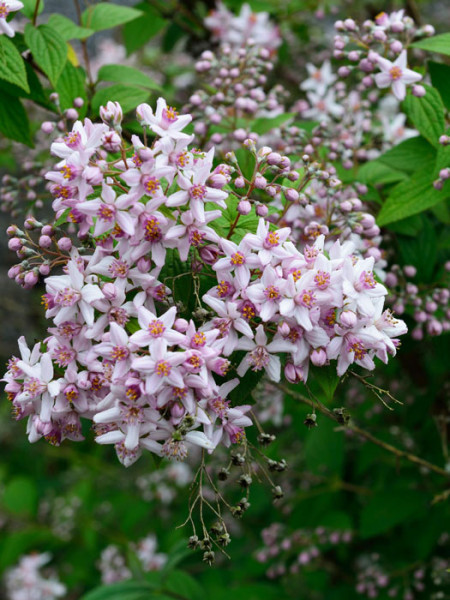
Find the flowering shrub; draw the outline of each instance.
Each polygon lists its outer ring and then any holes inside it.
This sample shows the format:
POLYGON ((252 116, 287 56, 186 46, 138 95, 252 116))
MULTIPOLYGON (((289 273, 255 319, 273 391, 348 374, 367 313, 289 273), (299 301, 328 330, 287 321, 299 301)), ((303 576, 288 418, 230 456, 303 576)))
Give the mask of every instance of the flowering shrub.
MULTIPOLYGON (((358 545, 418 514, 426 502, 439 505, 432 521, 441 525, 447 492, 437 486, 449 477, 445 410, 439 402, 423 417, 428 438, 432 414, 443 454, 420 447, 401 427, 411 417, 410 433, 424 424, 406 414, 405 402, 418 414, 425 376, 414 389, 405 365, 418 363, 418 341, 431 349, 429 390, 443 389, 442 349, 449 326, 449 256, 444 238, 450 177, 448 115, 448 64, 427 60, 427 51, 450 56, 448 37, 401 10, 335 21, 334 51, 318 33, 304 39, 310 52, 301 51, 297 3, 256 13, 253 5, 218 4, 207 14, 203 3, 169 9, 156 3, 127 6, 99 1, 83 10, 75 0, 76 23, 59 12, 48 16, 40 0, 0 3, 0 121, 6 168, 0 189, 1 209, 8 215, 7 246, 17 256, 7 275, 23 294, 39 292, 46 321, 36 340, 25 330, 2 378, 15 420, 26 420, 27 439, 54 457, 90 457, 80 472, 67 470, 68 496, 49 494, 38 501, 26 477, 4 488, 7 510, 28 517, 34 509, 58 544, 70 544, 80 533, 74 522, 91 522, 92 533, 82 537, 104 585, 83 597, 89 600, 159 597, 199 597, 203 592, 189 574, 175 569, 186 548, 199 549, 206 564, 234 557, 233 539, 255 541, 244 553, 259 575, 296 581, 305 598, 327 591, 342 567, 353 566, 352 584, 345 580, 333 598, 349 597, 349 589, 371 598, 439 594, 446 565, 440 549, 448 541, 440 536, 414 556, 407 545, 408 565, 392 570, 384 547, 358 549, 358 545), (90 468, 105 477, 106 449, 66 444, 93 437, 99 446, 111 446, 130 474, 123 474, 124 533, 111 536, 122 487, 105 494, 88 516, 93 490, 81 484, 90 468), (396 487, 392 463, 377 478, 392 481, 394 497, 381 488, 374 495, 367 468, 382 468, 384 462, 366 448, 371 446, 428 475, 426 487, 411 475, 405 488, 396 487), (125 48, 114 48, 114 56, 132 55, 124 64, 108 64, 108 53, 94 57, 87 38, 121 25, 125 48), (330 492, 361 495, 361 506, 325 504, 330 492), (189 526, 188 539, 167 539, 177 510, 176 525, 189 526), (355 454, 351 483, 343 471, 344 445, 355 454), (389 423, 393 443, 370 432, 374 419, 378 428, 389 423), (306 519, 301 504, 309 494, 325 498, 323 510, 306 501, 306 519), (319 587, 307 575, 322 572, 326 578, 319 587), (24 167, 14 171, 8 150, 24 167), (173 65, 179 60, 190 72, 180 74, 173 65), (379 411, 399 405, 394 417, 379 411), (299 443, 299 432, 306 427, 308 439, 299 443), (178 502, 189 482, 189 496, 178 502), (257 550, 260 528, 264 547, 257 550), (149 502, 156 519, 148 519, 149 502)), ((4 579, 9 599, 28 598, 30 586, 52 599, 65 594, 66 586, 38 574, 50 555, 27 556, 34 542, 45 551, 45 539, 31 536, 3 547, 7 567, 21 561, 4 579), (33 565, 32 584, 27 583, 26 565, 33 565)), ((76 596, 86 591, 82 571, 66 565, 61 572, 76 596)), ((15 521, 8 512, 5 522, 14 533, 15 521)), ((256 587, 244 597, 263 597, 256 587)), ((326 17, 321 8, 308 20, 326 17)))

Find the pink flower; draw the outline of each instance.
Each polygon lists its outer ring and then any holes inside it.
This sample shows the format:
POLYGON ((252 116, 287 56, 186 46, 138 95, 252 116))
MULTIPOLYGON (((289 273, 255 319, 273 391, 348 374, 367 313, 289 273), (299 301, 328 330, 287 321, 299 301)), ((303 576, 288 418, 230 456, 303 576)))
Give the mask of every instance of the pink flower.
POLYGON ((237 372, 242 378, 250 367, 254 371, 259 371, 264 369, 271 380, 276 382, 280 381, 281 367, 280 357, 270 353, 289 352, 294 348, 291 343, 281 338, 276 338, 271 342, 267 344, 267 337, 264 331, 263 325, 259 325, 256 330, 255 339, 241 338, 238 343, 237 349, 250 351, 243 359, 238 367, 237 372))
POLYGON ((12 38, 15 34, 14 30, 11 26, 7 21, 7 18, 10 13, 20 10, 24 7, 23 3, 17 0, 0 0, 0 34, 6 34, 7 36, 12 38))
POLYGON ((376 83, 379 88, 386 88, 391 86, 393 92, 397 99, 401 101, 405 98, 406 92, 406 85, 418 82, 422 79, 421 75, 407 68, 407 53, 404 49, 393 63, 392 62, 378 55, 376 56, 377 63, 382 72, 377 74, 375 78, 376 83))
POLYGON ((186 134, 180 132, 192 121, 192 115, 179 115, 175 108, 167 106, 165 99, 158 97, 157 104, 157 108, 154 115, 152 108, 147 104, 142 104, 137 107, 136 111, 138 118, 143 124, 147 125, 156 133, 162 137, 170 137, 174 139, 180 139, 190 137, 186 134))

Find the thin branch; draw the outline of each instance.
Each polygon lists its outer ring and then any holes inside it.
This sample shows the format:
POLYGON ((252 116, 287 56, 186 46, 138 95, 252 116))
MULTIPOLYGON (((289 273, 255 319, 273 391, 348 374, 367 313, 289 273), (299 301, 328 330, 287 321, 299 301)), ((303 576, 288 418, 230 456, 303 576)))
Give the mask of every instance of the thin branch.
POLYGON ((36 0, 35 8, 34 11, 32 21, 33 26, 36 26, 36 24, 39 8, 40 4, 40 0, 36 0))
MULTIPOLYGON (((361 437, 367 440, 400 458, 404 458, 410 462, 419 466, 424 467, 449 479, 450 479, 450 472, 434 464, 411 453, 393 446, 376 437, 369 432, 351 423, 345 426, 348 430, 352 431, 361 437)), ((317 404, 308 398, 298 393, 293 391, 283 384, 277 384, 278 388, 293 398, 312 407, 316 406, 320 412, 339 424, 339 418, 330 410, 322 404, 317 404)))

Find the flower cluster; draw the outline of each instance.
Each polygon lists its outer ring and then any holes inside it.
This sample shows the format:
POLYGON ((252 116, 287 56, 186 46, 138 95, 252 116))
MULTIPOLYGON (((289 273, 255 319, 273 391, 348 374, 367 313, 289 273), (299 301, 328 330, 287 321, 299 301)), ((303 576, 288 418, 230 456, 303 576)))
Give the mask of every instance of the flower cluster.
POLYGON ((22 556, 18 564, 7 572, 5 576, 6 591, 8 600, 54 600, 66 596, 66 588, 55 576, 44 576, 41 572, 41 568, 49 562, 52 557, 47 553, 41 554, 31 554, 22 556))

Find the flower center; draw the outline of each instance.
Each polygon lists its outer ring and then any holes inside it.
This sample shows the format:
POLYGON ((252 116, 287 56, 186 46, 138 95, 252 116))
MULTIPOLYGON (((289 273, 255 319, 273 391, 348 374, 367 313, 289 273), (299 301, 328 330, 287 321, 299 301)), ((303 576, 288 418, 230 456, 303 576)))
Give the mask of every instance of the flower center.
POLYGON ((1 2, 0 5, 0 18, 2 19, 6 19, 10 11, 8 6, 3 2, 1 2))
POLYGON ((231 264, 234 265, 241 265, 245 264, 245 258, 243 254, 239 251, 238 251, 231 256, 231 264))
POLYGON ((77 291, 71 288, 64 288, 58 292, 55 297, 55 302, 61 306, 68 307, 73 306, 77 302, 78 302, 81 296, 80 292, 77 291))
POLYGON ((266 237, 264 241, 264 247, 267 248, 271 248, 279 245, 279 237, 277 233, 275 232, 269 232, 266 237))
POLYGON ((279 289, 276 287, 272 285, 269 286, 264 289, 264 294, 267 299, 267 300, 271 300, 273 301, 279 299, 280 297, 279 289))
POLYGON ((110 265, 109 269, 108 269, 112 276, 118 278, 126 278, 128 274, 129 268, 126 262, 121 260, 114 260, 114 262, 110 265))
POLYGON ((160 187, 160 182, 157 178, 148 176, 150 177, 145 177, 143 182, 144 188, 147 194, 151 195, 155 194, 160 187))
POLYGON ((365 356, 367 353, 363 345, 360 341, 357 340, 347 346, 349 347, 347 348, 348 352, 354 352, 355 360, 362 360, 365 356))
POLYGON ((114 346, 112 350, 111 357, 114 361, 118 361, 119 362, 127 359, 130 353, 127 347, 121 346, 114 346))
POLYGON ((158 361, 158 362, 156 366, 156 372, 159 377, 169 376, 171 369, 171 365, 166 361, 162 360, 158 361))
POLYGON ((322 271, 318 271, 314 279, 316 286, 320 289, 325 289, 329 286, 330 282, 330 274, 326 272, 322 271))
POLYGON ((161 230, 159 226, 159 220, 153 216, 147 219, 146 219, 144 227, 145 229, 145 234, 144 236, 146 240, 153 243, 161 240, 162 236, 161 230))
POLYGON ((229 283, 224 280, 222 280, 217 286, 217 292, 219 297, 224 297, 228 295, 229 295, 231 287, 229 283))
POLYGON ((178 118, 178 111, 173 107, 168 106, 167 108, 163 110, 162 114, 163 118, 171 123, 176 121, 178 118))
POLYGON ((203 200, 206 194, 206 187, 202 185, 198 184, 194 186, 192 186, 189 190, 189 196, 193 199, 198 199, 203 200))
POLYGON ((269 354, 267 350, 264 346, 258 346, 249 354, 249 360, 252 365, 252 370, 255 371, 261 370, 267 366, 269 362, 269 354))
POLYGON ((111 221, 113 220, 115 216, 115 212, 114 208, 110 205, 106 204, 101 204, 97 212, 97 216, 102 220, 107 221, 111 221))
POLYGON ((162 321, 158 320, 154 320, 149 323, 148 328, 149 335, 154 338, 158 338, 162 336, 166 328, 162 321))
POLYGON ((391 79, 395 81, 396 80, 400 79, 402 75, 402 70, 397 66, 393 66, 390 70, 389 72, 391 79))
POLYGON ((70 132, 64 139, 65 144, 70 148, 74 148, 78 146, 81 140, 81 135, 77 132, 70 132))
POLYGON ((197 332, 193 337, 191 342, 191 346, 198 347, 203 347, 206 343, 206 337, 204 333, 202 332, 197 332))

